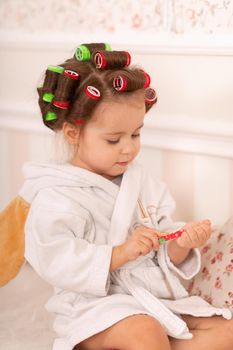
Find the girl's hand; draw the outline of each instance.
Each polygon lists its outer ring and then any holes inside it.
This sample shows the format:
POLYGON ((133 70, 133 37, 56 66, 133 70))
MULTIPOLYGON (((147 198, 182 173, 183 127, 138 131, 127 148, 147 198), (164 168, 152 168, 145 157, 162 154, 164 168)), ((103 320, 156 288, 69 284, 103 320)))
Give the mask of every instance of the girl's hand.
POLYGON ((205 243, 209 238, 211 234, 211 221, 206 219, 198 222, 194 222, 190 223, 187 224, 183 227, 184 231, 181 236, 176 241, 177 245, 183 248, 196 248, 200 247, 205 244, 205 243))
POLYGON ((160 236, 165 234, 159 232, 154 229, 142 226, 138 226, 137 228, 132 231, 130 236, 126 242, 121 245, 122 251, 126 256, 129 261, 134 260, 139 256, 142 255, 146 255, 152 251, 153 250, 158 250, 160 245, 158 240, 160 236))

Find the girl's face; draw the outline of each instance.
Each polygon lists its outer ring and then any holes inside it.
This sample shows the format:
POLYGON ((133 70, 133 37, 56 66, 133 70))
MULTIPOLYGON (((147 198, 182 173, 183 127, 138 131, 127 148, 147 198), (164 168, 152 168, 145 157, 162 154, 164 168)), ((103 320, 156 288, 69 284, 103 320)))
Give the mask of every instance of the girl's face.
POLYGON ((135 102, 135 96, 127 97, 123 97, 118 101, 104 102, 100 103, 92 117, 83 128, 78 138, 78 144, 77 149, 71 163, 96 173, 108 179, 111 179, 125 172, 129 163, 136 157, 140 149, 140 132, 143 124, 145 113, 145 108, 144 97, 137 94, 137 98, 135 102))

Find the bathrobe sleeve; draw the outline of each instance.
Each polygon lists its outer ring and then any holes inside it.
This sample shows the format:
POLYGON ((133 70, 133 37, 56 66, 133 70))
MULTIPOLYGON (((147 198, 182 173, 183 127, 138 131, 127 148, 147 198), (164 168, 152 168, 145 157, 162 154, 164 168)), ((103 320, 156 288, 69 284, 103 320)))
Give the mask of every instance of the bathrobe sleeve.
POLYGON ((180 264, 178 266, 174 265, 170 258, 168 254, 167 248, 168 242, 164 247, 165 253, 165 257, 166 263, 169 269, 176 273, 178 276, 186 280, 192 279, 199 271, 201 267, 201 257, 200 252, 198 248, 191 249, 189 254, 187 258, 180 264))
POLYGON ((28 216, 25 227, 25 257, 39 275, 50 284, 58 288, 82 293, 86 293, 98 296, 103 296, 107 295, 110 282, 109 273, 112 251, 112 247, 108 245, 98 245, 90 243, 84 238, 84 233, 87 225, 86 220, 80 215, 69 210, 65 211, 57 208, 46 207, 33 203, 28 216))
MULTIPOLYGON (((165 232, 174 232, 178 230, 184 226, 186 222, 174 222, 171 217, 172 213, 176 206, 175 202, 169 191, 164 183, 161 183, 160 194, 160 198, 157 209, 157 214, 158 230, 165 232)), ((184 279, 190 279, 194 277, 199 271, 201 266, 201 259, 199 249, 196 248, 191 250, 187 258, 178 266, 174 265, 170 259, 167 251, 167 247, 169 243, 168 241, 163 247, 165 259, 167 264, 168 268, 184 279)))

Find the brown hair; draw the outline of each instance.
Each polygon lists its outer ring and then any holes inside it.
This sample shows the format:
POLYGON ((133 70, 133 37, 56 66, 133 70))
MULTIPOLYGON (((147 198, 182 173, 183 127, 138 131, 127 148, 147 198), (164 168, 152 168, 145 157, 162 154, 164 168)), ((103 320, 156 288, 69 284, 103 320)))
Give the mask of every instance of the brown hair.
POLYGON ((95 44, 82 44, 76 51, 73 58, 68 59, 63 63, 58 66, 48 66, 45 75, 43 85, 37 89, 39 96, 39 102, 44 124, 52 130, 57 130, 61 129, 64 122, 67 121, 71 123, 80 122, 90 119, 96 107, 99 102, 107 99, 111 99, 117 96, 126 95, 139 90, 144 91, 146 113, 157 101, 155 90, 149 87, 150 81, 150 77, 141 68, 130 66, 130 53, 123 51, 111 51, 108 44, 99 43, 95 44), (87 87, 97 89, 101 96, 90 96, 87 92, 87 87))

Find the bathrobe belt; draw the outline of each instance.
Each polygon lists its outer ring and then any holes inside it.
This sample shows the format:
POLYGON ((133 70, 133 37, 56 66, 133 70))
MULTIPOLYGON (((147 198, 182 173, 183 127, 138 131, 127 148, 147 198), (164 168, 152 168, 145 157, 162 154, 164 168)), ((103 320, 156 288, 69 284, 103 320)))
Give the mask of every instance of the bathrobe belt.
POLYGON ((156 297, 143 287, 135 284, 131 277, 130 269, 119 269, 111 273, 111 274, 115 283, 119 285, 122 289, 129 293, 133 295, 138 302, 150 313, 158 320, 165 329, 168 335, 175 338, 184 339, 192 339, 192 334, 190 333, 186 324, 181 318, 177 316, 172 312, 156 297))

